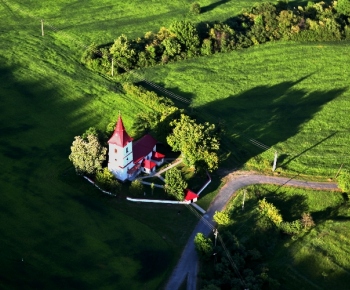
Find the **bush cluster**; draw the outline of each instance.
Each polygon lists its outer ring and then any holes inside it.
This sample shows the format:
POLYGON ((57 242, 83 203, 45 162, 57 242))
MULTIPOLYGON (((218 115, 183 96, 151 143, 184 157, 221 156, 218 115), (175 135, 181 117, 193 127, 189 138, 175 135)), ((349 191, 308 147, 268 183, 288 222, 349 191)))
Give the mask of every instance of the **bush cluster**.
POLYGON ((94 44, 89 47, 82 56, 82 60, 88 67, 108 74, 111 70, 111 60, 113 59, 116 72, 121 73, 131 69, 147 67, 202 55, 209 55, 220 52, 226 52, 276 40, 319 41, 329 41, 350 39, 350 19, 347 7, 340 1, 329 4, 322 2, 314 3, 309 1, 306 6, 290 7, 285 3, 279 2, 278 4, 260 3, 249 10, 237 16, 230 18, 224 22, 203 23, 196 25, 189 21, 176 21, 167 28, 163 26, 157 33, 147 32, 142 38, 130 39, 124 34, 118 37, 111 46, 98 47, 94 44))

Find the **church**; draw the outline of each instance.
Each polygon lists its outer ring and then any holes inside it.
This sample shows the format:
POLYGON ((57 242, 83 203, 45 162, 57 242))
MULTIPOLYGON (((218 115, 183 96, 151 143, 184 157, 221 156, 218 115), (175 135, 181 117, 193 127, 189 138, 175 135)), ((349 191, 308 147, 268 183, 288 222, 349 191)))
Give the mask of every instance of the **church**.
POLYGON ((121 116, 119 116, 114 133, 108 141, 109 147, 108 168, 116 178, 122 181, 131 180, 135 179, 141 172, 151 174, 155 172, 157 166, 161 165, 164 161, 164 155, 156 151, 157 140, 150 135, 148 133, 138 140, 134 142, 132 138, 128 134, 125 129, 121 116))

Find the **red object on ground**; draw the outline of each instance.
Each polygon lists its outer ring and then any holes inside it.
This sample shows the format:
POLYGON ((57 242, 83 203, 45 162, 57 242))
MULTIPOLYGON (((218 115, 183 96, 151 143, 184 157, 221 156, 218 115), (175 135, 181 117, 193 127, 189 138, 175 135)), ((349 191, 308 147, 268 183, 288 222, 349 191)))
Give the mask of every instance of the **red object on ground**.
POLYGON ((185 194, 185 200, 188 201, 192 200, 199 197, 198 196, 198 195, 192 191, 188 189, 186 189, 184 190, 185 194))

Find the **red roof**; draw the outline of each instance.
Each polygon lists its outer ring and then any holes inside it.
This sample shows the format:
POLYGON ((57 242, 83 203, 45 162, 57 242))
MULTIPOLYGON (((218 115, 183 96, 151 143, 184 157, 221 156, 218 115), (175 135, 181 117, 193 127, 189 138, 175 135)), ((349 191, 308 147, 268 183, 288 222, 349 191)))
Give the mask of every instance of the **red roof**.
POLYGON ((115 144, 119 146, 124 147, 130 142, 134 139, 130 137, 125 130, 121 116, 119 116, 116 126, 115 130, 112 136, 108 141, 108 143, 115 144))
POLYGON ((190 190, 188 189, 186 189, 184 190, 185 194, 185 200, 188 201, 192 200, 199 197, 198 196, 198 195, 190 190))
POLYGON ((138 162, 139 161, 147 155, 152 152, 154 146, 156 145, 157 141, 151 135, 147 134, 140 139, 135 142, 133 146, 133 159, 134 163, 138 162))
POLYGON ((158 152, 153 152, 152 157, 152 159, 156 160, 160 160, 164 158, 165 156, 165 155, 158 152))
POLYGON ((142 166, 147 169, 151 170, 152 169, 156 166, 156 163, 152 162, 154 161, 149 160, 145 160, 142 162, 142 166))

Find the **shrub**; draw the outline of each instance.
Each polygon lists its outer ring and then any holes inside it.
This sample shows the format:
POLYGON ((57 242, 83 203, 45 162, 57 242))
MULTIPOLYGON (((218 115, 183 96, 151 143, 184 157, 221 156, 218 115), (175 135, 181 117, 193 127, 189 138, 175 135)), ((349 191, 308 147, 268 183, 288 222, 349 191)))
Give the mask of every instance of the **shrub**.
POLYGON ((279 229, 283 231, 285 233, 291 235, 296 235, 300 233, 302 229, 302 224, 300 220, 296 220, 292 222, 281 222, 279 226, 279 229))
POLYGON ((309 229, 314 226, 315 226, 315 224, 312 217, 310 213, 303 213, 302 215, 301 222, 304 227, 304 229, 309 229))
POLYGON ((344 192, 349 192, 350 190, 350 176, 349 172, 344 171, 342 172, 341 172, 337 179, 338 183, 338 187, 344 192))
POLYGON ((140 180, 136 179, 137 180, 132 181, 130 186, 129 189, 129 193, 134 196, 141 196, 144 192, 144 187, 140 180))
POLYGON ((97 185, 104 190, 115 193, 119 193, 121 188, 121 184, 117 181, 113 174, 112 174, 106 167, 101 170, 97 171, 95 179, 97 185))
POLYGON ((217 224, 225 226, 226 225, 230 224, 231 221, 229 215, 227 213, 220 211, 216 211, 213 217, 214 220, 217 224))
POLYGON ((199 3, 197 2, 195 2, 191 4, 190 9, 190 13, 195 15, 199 15, 201 11, 201 8, 199 3))

